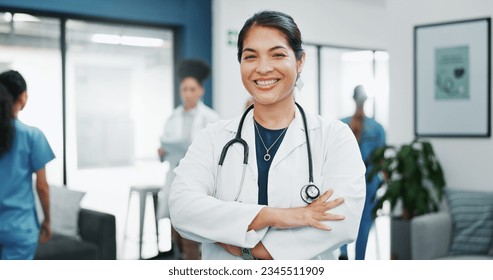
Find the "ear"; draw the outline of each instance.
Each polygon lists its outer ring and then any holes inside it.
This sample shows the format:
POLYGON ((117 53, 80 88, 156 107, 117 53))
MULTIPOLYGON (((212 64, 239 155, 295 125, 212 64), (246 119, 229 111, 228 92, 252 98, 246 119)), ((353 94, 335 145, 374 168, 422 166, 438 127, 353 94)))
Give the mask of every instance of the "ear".
POLYGON ((199 88, 199 95, 201 99, 205 93, 205 87, 202 85, 200 85, 199 88))
POLYGON ((297 73, 300 74, 302 72, 305 60, 305 56, 306 54, 303 50, 300 60, 297 61, 297 73))
POLYGON ((23 91, 25 92, 22 92, 19 96, 17 101, 19 105, 20 110, 22 110, 25 106, 27 102, 28 98, 28 96, 27 91, 23 91))

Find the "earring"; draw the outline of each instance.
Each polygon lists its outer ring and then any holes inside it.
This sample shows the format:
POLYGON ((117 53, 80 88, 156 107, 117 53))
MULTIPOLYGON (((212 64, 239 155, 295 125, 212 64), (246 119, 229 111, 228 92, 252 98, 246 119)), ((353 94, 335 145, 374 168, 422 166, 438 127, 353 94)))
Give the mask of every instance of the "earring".
POLYGON ((298 91, 301 91, 302 87, 303 89, 304 84, 302 78, 301 79, 300 73, 298 73, 297 78, 295 83, 295 87, 299 88, 298 89, 298 91))

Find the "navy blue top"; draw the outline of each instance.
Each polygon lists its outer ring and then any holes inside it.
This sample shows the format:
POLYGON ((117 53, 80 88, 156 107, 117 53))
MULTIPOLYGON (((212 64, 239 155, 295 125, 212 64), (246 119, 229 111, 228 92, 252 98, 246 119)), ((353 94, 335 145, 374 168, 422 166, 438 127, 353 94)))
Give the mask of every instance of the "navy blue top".
POLYGON ((254 127, 255 131, 256 151, 258 174, 258 185, 259 189, 258 194, 258 205, 268 205, 268 176, 270 167, 276 153, 286 133, 282 132, 286 129, 273 130, 267 129, 263 127, 257 122, 255 121, 258 131, 254 127), (263 144, 259 136, 259 131, 265 144, 268 148, 274 143, 279 136, 280 136, 279 140, 275 144, 269 151, 270 160, 265 162, 264 157, 266 153, 266 149, 263 144))

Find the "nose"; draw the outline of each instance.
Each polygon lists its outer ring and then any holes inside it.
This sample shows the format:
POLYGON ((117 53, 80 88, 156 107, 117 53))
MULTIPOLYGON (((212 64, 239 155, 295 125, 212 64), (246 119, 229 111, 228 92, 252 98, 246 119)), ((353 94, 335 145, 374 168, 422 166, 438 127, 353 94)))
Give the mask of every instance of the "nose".
POLYGON ((263 58, 261 59, 259 59, 258 65, 256 70, 258 73, 265 74, 270 72, 273 71, 273 67, 271 62, 269 59, 263 58))

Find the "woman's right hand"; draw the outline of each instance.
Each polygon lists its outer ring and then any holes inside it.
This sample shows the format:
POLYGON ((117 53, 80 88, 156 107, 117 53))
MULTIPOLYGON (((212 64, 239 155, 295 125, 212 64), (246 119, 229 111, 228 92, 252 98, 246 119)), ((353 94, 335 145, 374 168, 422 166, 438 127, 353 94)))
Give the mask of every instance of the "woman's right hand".
POLYGON ((319 198, 310 204, 306 206, 299 208, 294 208, 293 211, 300 211, 302 216, 301 220, 302 226, 308 226, 324 230, 331 230, 331 228, 321 222, 325 221, 336 221, 343 220, 345 217, 342 215, 328 213, 328 211, 340 205, 344 202, 344 198, 338 198, 334 200, 328 201, 328 199, 333 195, 333 190, 331 189, 322 194, 319 198))
POLYGON ((250 225, 248 230, 258 230, 269 226, 279 228, 311 227, 329 231, 332 229, 321 222, 328 221, 338 221, 346 218, 342 215, 328 213, 328 211, 340 205, 344 202, 344 198, 339 198, 329 201, 327 200, 333 195, 333 190, 328 190, 312 203, 303 207, 289 208, 280 208, 264 207, 250 225))

